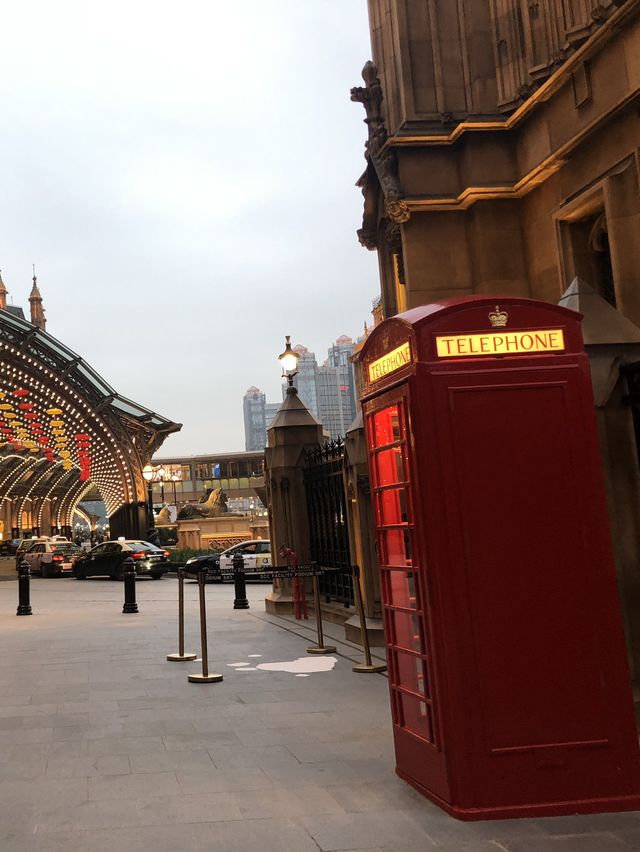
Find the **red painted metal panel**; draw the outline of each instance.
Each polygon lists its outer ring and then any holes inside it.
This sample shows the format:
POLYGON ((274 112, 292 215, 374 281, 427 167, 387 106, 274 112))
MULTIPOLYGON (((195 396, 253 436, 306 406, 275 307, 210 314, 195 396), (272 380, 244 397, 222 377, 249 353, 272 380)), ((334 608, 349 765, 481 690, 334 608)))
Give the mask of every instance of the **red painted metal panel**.
POLYGON ((451 813, 466 819, 640 808, 640 762, 602 485, 588 364, 582 349, 578 314, 527 300, 470 298, 408 312, 375 328, 362 353, 365 370, 376 361, 364 400, 380 561, 398 773, 451 813), (412 361, 384 356, 409 342, 412 361), (563 347, 531 354, 527 348, 550 343, 563 347), (509 352, 487 356, 492 347, 509 352), (494 319, 507 324, 491 330, 494 319))

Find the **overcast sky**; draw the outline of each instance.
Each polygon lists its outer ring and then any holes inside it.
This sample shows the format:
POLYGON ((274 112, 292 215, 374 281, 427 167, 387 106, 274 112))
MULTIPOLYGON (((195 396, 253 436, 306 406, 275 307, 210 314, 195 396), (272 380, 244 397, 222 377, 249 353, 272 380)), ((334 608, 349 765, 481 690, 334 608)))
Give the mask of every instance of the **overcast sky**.
POLYGON ((376 256, 359 246, 355 233, 362 220, 362 196, 354 184, 364 168, 364 109, 348 99, 351 86, 361 84, 360 70, 370 55, 366 0, 132 0, 104 3, 24 0, 3 5, 0 59, 0 269, 11 300, 26 309, 34 262, 50 332, 89 362, 119 393, 185 425, 164 443, 161 456, 243 450, 242 397, 249 386, 258 385, 272 402, 281 398, 278 356, 287 333, 325 360, 327 347, 341 334, 359 336, 379 288, 376 256))

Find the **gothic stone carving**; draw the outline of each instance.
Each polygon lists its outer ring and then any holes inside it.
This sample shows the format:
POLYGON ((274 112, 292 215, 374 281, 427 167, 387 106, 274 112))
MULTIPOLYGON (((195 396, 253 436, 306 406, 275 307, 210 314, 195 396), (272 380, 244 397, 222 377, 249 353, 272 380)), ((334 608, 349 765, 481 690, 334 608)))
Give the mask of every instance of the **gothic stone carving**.
POLYGON ((363 104, 366 114, 365 123, 368 127, 368 139, 365 145, 365 158, 367 162, 367 169, 356 184, 362 188, 365 199, 365 208, 362 228, 358 232, 359 240, 366 248, 376 248, 375 240, 376 224, 371 199, 372 181, 371 166, 380 185, 385 202, 384 215, 396 224, 403 224, 410 219, 410 211, 402 198, 403 194, 399 179, 397 160, 393 149, 385 146, 388 136, 381 110, 383 95, 376 65, 368 60, 362 71, 365 87, 355 87, 351 89, 351 100, 363 104))

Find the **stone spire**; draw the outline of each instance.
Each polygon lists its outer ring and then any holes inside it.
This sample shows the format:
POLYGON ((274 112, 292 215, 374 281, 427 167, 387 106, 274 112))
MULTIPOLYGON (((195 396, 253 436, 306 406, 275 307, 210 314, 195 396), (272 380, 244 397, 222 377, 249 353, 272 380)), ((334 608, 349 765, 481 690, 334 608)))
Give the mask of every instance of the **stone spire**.
POLYGON ((2 279, 1 272, 0 270, 0 309, 6 309, 7 303, 7 290, 2 279))
POLYGON ((34 266, 33 271, 33 286, 29 298, 31 314, 31 322, 43 331, 46 329, 46 323, 44 311, 42 303, 43 300, 37 285, 37 280, 34 266))

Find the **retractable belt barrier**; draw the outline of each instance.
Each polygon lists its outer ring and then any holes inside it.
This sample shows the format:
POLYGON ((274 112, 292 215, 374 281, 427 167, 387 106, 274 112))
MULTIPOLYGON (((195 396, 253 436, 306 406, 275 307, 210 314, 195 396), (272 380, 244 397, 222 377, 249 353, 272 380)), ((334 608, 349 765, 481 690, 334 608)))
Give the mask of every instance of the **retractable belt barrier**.
POLYGON ((361 586, 360 571, 359 566, 354 565, 352 568, 355 600, 361 628, 361 634, 365 658, 365 662, 353 665, 351 671, 361 673, 380 673, 386 671, 388 665, 381 663, 372 663, 368 633, 365 616, 361 586))
POLYGON ((179 648, 177 653, 167 655, 167 660, 180 662, 187 661, 194 661, 198 655, 194 653, 185 653, 184 646, 184 584, 185 572, 183 568, 178 568, 177 572, 178 582, 178 640, 179 648))
MULTIPOLYGON (((205 597, 205 571, 191 572, 184 569, 178 569, 179 589, 179 653, 168 655, 167 660, 178 661, 194 660, 196 654, 184 654, 184 595, 183 588, 184 578, 197 579, 199 590, 200 619, 203 674, 188 675, 189 681, 203 683, 217 682, 223 679, 222 674, 209 674, 208 669, 208 658, 205 597)), ((308 563, 290 567, 276 567, 259 571, 262 576, 267 576, 272 580, 298 580, 312 577, 318 644, 307 648, 308 654, 327 654, 336 652, 336 647, 332 645, 325 645, 324 640, 318 578, 338 570, 337 568, 320 566, 315 563, 308 563)), ((366 662, 352 666, 353 672, 382 672, 386 670, 386 664, 372 664, 360 582, 360 566, 352 566, 355 602, 360 622, 362 641, 366 662)), ((241 567, 238 559, 234 567, 235 582, 245 573, 244 560, 241 567)))
POLYGON ((316 563, 306 563, 291 567, 275 567, 271 569, 261 570, 261 575, 267 576, 272 580, 286 579, 294 581, 312 577, 313 584, 314 604, 318 640, 316 645, 307 648, 307 654, 324 654, 333 653, 337 650, 335 646, 324 644, 323 630, 318 578, 339 569, 321 566, 316 563))
POLYGON ((202 674, 188 674, 188 681, 194 683, 211 683, 223 681, 223 675, 216 673, 210 673, 208 669, 208 657, 207 636, 206 613, 205 588, 205 572, 203 571, 197 574, 199 598, 201 644, 202 674))

